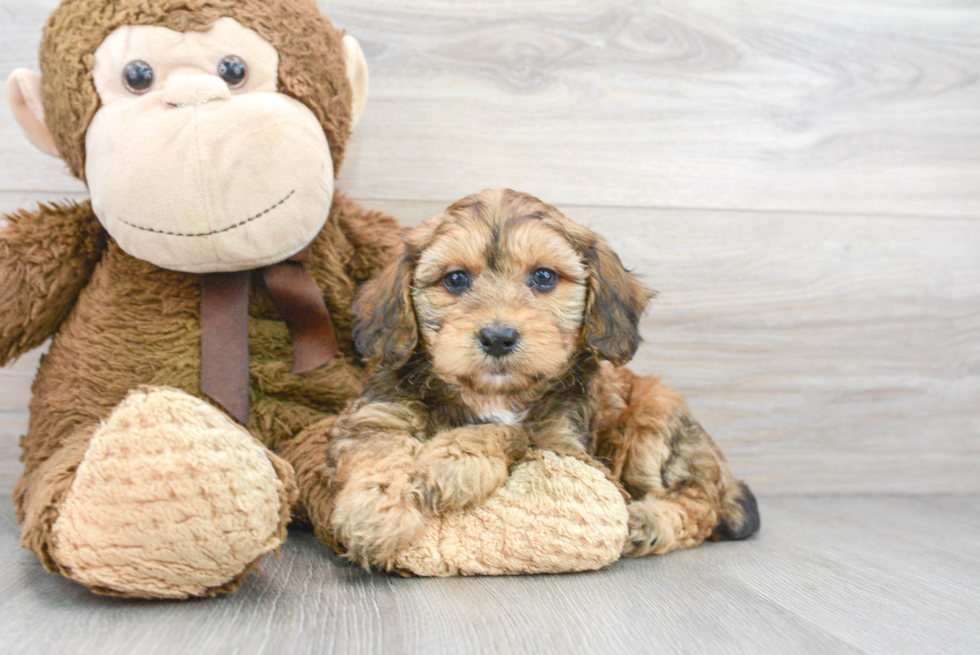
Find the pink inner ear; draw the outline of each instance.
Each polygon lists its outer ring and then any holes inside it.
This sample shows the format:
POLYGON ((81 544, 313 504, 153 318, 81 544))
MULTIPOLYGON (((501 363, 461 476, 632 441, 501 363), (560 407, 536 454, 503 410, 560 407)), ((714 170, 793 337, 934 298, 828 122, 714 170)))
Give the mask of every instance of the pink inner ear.
POLYGON ((14 116, 30 142, 36 147, 47 154, 61 158, 50 132, 43 121, 43 108, 41 90, 41 76, 25 69, 18 69, 11 74, 7 81, 6 90, 9 105, 14 116))

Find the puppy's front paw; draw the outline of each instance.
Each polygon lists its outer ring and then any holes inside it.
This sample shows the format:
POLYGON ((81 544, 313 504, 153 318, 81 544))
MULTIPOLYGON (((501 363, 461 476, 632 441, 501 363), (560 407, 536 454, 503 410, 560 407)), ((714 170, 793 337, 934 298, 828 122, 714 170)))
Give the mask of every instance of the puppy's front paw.
POLYGON ((656 499, 639 500, 628 503, 629 521, 629 533, 623 549, 623 555, 629 557, 641 557, 647 555, 662 555, 674 549, 678 533, 683 523, 682 510, 673 503, 656 499))
POLYGON ((393 557, 425 527, 425 519, 418 505, 418 492, 411 475, 411 459, 390 457, 380 460, 372 470, 362 471, 350 480, 338 495, 331 517, 331 527, 347 551, 347 557, 367 567, 372 565, 390 569, 393 557))
POLYGON ((434 440, 427 443, 416 456, 416 472, 422 491, 424 504, 432 510, 439 513, 474 505, 482 501, 505 482, 508 474, 507 460, 503 457, 488 453, 483 448, 468 448, 466 444, 455 440, 434 440))

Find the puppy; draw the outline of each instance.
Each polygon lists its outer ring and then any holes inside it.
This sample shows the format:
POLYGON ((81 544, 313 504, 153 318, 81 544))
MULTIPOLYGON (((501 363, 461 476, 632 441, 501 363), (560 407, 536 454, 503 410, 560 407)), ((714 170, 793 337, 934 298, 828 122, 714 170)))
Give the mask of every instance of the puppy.
POLYGON ((466 198, 407 233, 405 251, 364 287, 355 304, 354 343, 373 368, 361 395, 336 422, 330 435, 327 458, 334 545, 352 560, 390 568, 391 558, 421 531, 428 515, 476 505, 505 482, 510 467, 531 447, 588 460, 605 469, 629 494, 630 533, 623 554, 638 556, 694 547, 706 539, 742 539, 760 526, 755 501, 746 485, 733 480, 721 451, 691 416, 680 395, 651 378, 637 377, 621 366, 632 358, 640 342, 638 322, 652 294, 625 268, 603 239, 532 196, 508 190, 489 190, 466 198))

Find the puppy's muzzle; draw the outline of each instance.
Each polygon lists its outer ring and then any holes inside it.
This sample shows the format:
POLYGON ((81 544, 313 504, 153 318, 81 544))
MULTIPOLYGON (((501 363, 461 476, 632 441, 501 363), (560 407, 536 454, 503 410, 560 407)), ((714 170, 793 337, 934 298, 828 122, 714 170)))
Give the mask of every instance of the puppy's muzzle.
POLYGON ((489 355, 495 358, 501 358, 507 356, 515 350, 518 344, 520 336, 516 329, 511 326, 502 326, 496 325, 494 326, 482 328, 479 333, 478 338, 481 348, 489 355))

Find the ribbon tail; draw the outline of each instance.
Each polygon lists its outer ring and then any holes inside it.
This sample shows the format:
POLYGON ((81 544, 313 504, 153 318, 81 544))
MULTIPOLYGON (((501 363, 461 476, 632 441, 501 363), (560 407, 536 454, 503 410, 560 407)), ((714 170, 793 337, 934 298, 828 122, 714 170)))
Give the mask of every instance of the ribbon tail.
POLYGON ((294 259, 262 269, 263 279, 276 309, 287 325, 292 339, 293 357, 292 373, 301 373, 314 369, 331 360, 339 351, 333 324, 321 292, 315 280, 299 260, 294 259))
POLYGON ((243 425, 247 425, 249 409, 249 375, 248 312, 251 283, 251 271, 204 274, 200 276, 201 294, 201 392, 216 402, 243 425))

